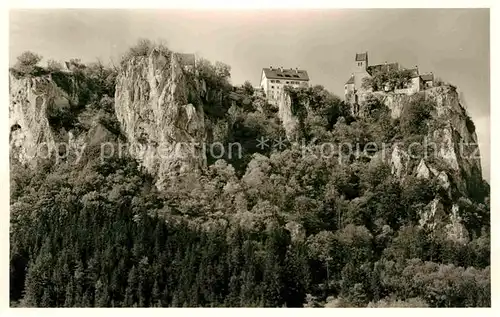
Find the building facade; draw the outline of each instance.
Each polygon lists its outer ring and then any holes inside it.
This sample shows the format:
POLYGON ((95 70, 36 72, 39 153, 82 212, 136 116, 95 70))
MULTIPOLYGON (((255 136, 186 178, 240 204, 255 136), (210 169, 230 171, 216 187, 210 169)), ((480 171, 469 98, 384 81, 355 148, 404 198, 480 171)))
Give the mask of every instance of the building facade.
MULTIPOLYGON (((345 83, 344 88, 345 101, 353 104, 357 104, 363 100, 364 93, 371 91, 371 89, 366 90, 362 88, 363 79, 372 76, 375 72, 384 71, 397 71, 405 69, 398 63, 387 63, 375 65, 369 65, 368 60, 368 52, 363 53, 356 53, 353 70, 354 70, 347 82, 345 83)), ((411 80, 406 86, 400 89, 394 89, 394 93, 401 93, 409 95, 433 86, 434 77, 432 73, 426 74, 420 74, 417 65, 414 68, 408 69, 411 74, 411 80)), ((383 90, 387 92, 391 90, 386 84, 383 90)))
POLYGON ((307 71, 296 68, 284 69, 283 67, 275 68, 271 66, 270 68, 263 68, 261 76, 260 87, 264 92, 267 100, 270 104, 277 105, 281 93, 282 93, 285 86, 290 86, 295 88, 302 87, 309 87, 309 77, 307 71))

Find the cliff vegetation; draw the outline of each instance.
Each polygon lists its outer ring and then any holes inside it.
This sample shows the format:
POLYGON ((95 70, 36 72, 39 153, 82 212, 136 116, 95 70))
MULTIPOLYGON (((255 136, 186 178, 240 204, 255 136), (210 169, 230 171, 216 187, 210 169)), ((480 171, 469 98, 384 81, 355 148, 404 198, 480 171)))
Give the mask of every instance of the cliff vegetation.
POLYGON ((380 92, 365 98, 358 117, 351 114, 350 107, 322 86, 286 90, 277 108, 266 103, 264 95, 250 85, 236 86, 230 82, 230 66, 197 58, 195 68, 184 67, 177 55, 165 46, 143 40, 125 53, 117 68, 100 63, 84 64, 75 59, 65 68, 53 60, 46 67, 39 66, 41 58, 32 53, 23 54, 10 74, 11 169, 10 292, 11 306, 48 307, 459 307, 490 306, 490 220, 489 185, 482 179, 474 124, 459 101, 455 88, 445 85, 411 96, 380 92), (210 147, 182 148, 175 143, 221 144, 227 149, 222 155, 210 147), (46 143, 51 155, 42 155, 37 148, 46 143), (240 156, 235 149, 230 156, 228 144, 240 144, 240 156), (69 144, 69 156, 61 155, 61 144, 69 144), (109 152, 124 144, 127 150, 109 152))

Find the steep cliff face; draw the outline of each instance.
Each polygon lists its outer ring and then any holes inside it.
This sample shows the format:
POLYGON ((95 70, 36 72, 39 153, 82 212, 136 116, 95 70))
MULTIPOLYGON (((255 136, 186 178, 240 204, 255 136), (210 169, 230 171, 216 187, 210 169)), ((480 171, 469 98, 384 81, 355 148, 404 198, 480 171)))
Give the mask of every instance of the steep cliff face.
POLYGON ((292 102, 291 97, 287 92, 282 92, 278 101, 278 116, 281 121, 287 137, 287 139, 292 141, 297 139, 298 134, 299 124, 299 120, 297 116, 293 114, 292 109, 292 102))
POLYGON ((162 188, 165 180, 169 175, 198 170, 206 165, 206 157, 202 144, 205 140, 205 131, 204 114, 201 101, 194 105, 188 102, 189 94, 200 95, 201 85, 188 79, 175 55, 171 53, 163 53, 154 49, 148 57, 135 57, 128 61, 124 68, 117 77, 115 96, 115 112, 124 133, 129 143, 130 152, 149 172, 158 177, 157 187, 162 188))
POLYGON ((408 175, 436 182, 442 190, 441 197, 437 197, 422 211, 420 224, 424 226, 435 227, 437 223, 442 223, 450 238, 454 240, 463 241, 467 240, 467 233, 461 222, 459 206, 453 202, 460 197, 481 197, 482 178, 478 142, 473 123, 460 103, 457 91, 452 87, 445 86, 433 88, 411 96, 399 94, 390 94, 378 93, 374 95, 390 109, 392 119, 401 119, 407 107, 410 107, 416 98, 422 98, 434 107, 430 110, 430 118, 427 123, 427 132, 419 148, 426 150, 417 155, 409 152, 408 144, 404 146, 397 144, 392 145, 390 154, 386 157, 392 168, 392 173, 402 180, 408 175), (449 203, 442 204, 443 200, 449 203))
MULTIPOLYGON (((415 164, 408 164, 414 169, 402 171, 396 168, 401 175, 418 174, 426 178, 433 177, 445 178, 444 173, 454 180, 458 190, 463 194, 474 190, 475 184, 482 179, 479 148, 474 125, 459 101, 458 94, 453 87, 444 86, 433 88, 412 96, 393 94, 379 94, 378 96, 391 111, 391 116, 396 119, 401 117, 405 107, 409 107, 415 98, 424 98, 432 104, 431 117, 427 125, 427 133, 422 144, 428 150, 420 163, 420 156, 415 164), (429 168, 436 172, 428 173, 424 171, 429 168)), ((401 150, 395 145, 390 162, 396 166, 401 166, 401 163, 413 159, 408 153, 401 155, 401 150)))
POLYGON ((48 159, 56 163, 78 163, 90 147, 94 148, 89 155, 100 155, 94 153, 106 142, 115 142, 118 136, 116 131, 111 131, 105 121, 109 116, 104 109, 99 109, 99 105, 89 105, 83 102, 89 101, 88 87, 82 74, 76 75, 70 72, 61 72, 38 76, 19 76, 10 72, 9 82, 10 96, 9 111, 10 133, 10 156, 13 161, 29 168, 35 168, 41 160, 48 159))
POLYGON ((49 124, 49 119, 50 113, 55 111, 59 108, 69 107, 69 101, 65 95, 49 76, 17 78, 10 73, 9 80, 10 97, 9 112, 10 138, 10 153, 12 158, 16 159, 23 164, 36 164, 36 158, 47 158, 55 151, 57 142, 64 141, 67 137, 67 133, 64 129, 56 130, 49 124))

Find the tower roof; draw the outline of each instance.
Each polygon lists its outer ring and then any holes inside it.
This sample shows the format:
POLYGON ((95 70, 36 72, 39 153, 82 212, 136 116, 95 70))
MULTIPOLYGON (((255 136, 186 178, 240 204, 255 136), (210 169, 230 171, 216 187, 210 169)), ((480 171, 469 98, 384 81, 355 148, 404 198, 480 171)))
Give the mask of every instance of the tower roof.
POLYGON ((424 74, 420 76, 423 81, 433 81, 434 79, 434 75, 432 74, 424 74))
POLYGON ((355 61, 367 61, 368 57, 368 56, 367 52, 363 53, 356 53, 355 61))

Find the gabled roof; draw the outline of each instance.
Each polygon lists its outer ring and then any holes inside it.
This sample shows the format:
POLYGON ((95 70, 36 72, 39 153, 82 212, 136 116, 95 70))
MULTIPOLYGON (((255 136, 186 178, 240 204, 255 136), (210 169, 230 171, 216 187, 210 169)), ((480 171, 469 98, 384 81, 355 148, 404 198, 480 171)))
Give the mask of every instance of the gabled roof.
POLYGON ((351 76, 347 82, 345 83, 346 85, 349 84, 354 84, 354 76, 351 76))
POLYGON ((355 61, 367 61, 367 52, 363 53, 356 53, 355 61))
POLYGON ((303 70, 287 69, 283 69, 283 71, 282 72, 280 68, 263 68, 263 71, 267 79, 282 79, 299 80, 308 81, 309 77, 307 71, 303 70))
POLYGON ((372 75, 376 72, 381 71, 390 71, 399 70, 399 63, 394 63, 383 64, 368 66, 367 68, 367 72, 371 75, 372 75))
POLYGON ((434 75, 432 74, 424 74, 419 77, 424 81, 433 81, 434 79, 434 75))
POLYGON ((194 66, 195 64, 195 54, 189 53, 176 53, 176 57, 177 56, 180 63, 184 66, 194 66))

